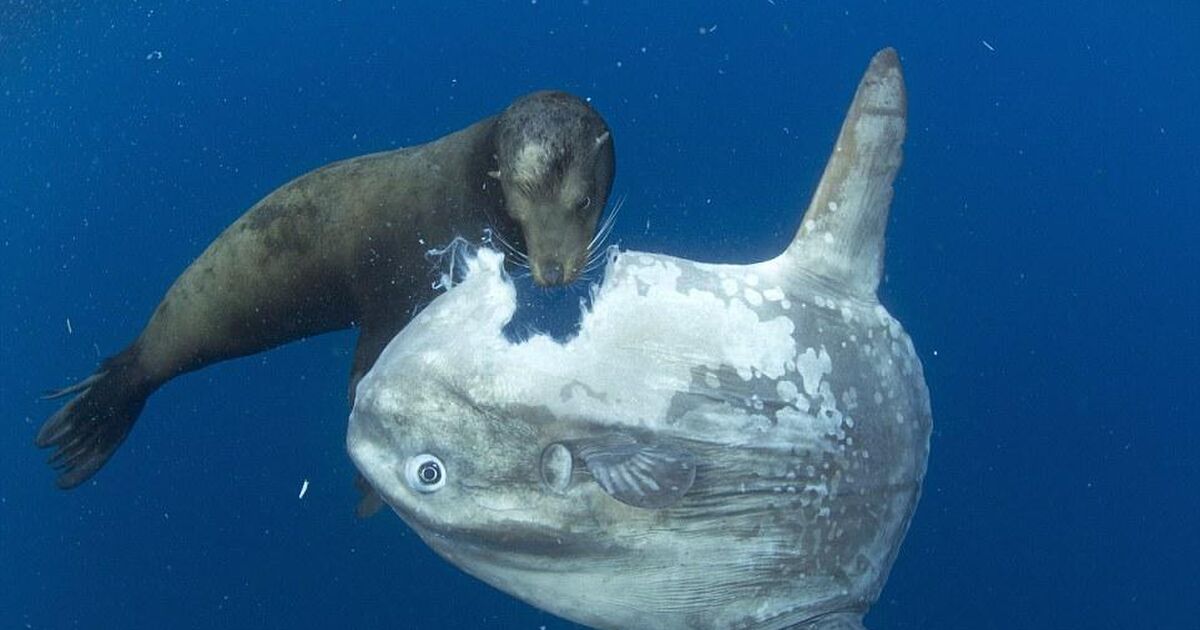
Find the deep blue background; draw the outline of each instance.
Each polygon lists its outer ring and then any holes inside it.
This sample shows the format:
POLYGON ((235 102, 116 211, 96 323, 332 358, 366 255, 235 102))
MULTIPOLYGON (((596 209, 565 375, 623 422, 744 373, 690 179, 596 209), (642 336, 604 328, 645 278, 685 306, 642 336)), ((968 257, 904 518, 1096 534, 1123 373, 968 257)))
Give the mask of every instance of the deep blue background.
POLYGON ((519 93, 552 86, 589 96, 614 129, 618 156, 617 193, 628 196, 615 236, 624 246, 713 260, 753 260, 786 244, 824 163, 855 85, 873 51, 890 44, 900 50, 910 92, 910 131, 892 215, 883 300, 910 331, 925 363, 936 415, 932 457, 921 505, 883 596, 867 620, 873 628, 1187 628, 1200 623, 1200 542, 1199 258, 1200 9, 1196 3, 912 2, 523 2, 469 3, 235 3, 202 9, 175 2, 10 2, 0 7, 0 468, 0 627, 77 628, 570 627, 466 576, 437 558, 392 514, 356 521, 352 466, 343 450, 350 333, 329 335, 182 377, 154 395, 126 445, 92 483, 70 493, 58 492, 31 439, 54 405, 36 400, 39 392, 83 376, 134 337, 171 281, 218 232, 261 196, 298 174, 332 160, 432 139, 500 109, 519 93))

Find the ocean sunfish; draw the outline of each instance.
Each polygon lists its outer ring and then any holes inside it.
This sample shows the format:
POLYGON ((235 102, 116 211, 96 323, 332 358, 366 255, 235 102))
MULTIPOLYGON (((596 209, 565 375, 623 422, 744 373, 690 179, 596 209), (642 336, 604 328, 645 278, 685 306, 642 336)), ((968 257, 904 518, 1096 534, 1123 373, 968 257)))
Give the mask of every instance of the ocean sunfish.
POLYGON ((748 265, 709 264, 657 254, 610 251, 607 269, 575 336, 562 344, 545 335, 511 343, 501 331, 516 311, 514 286, 504 274, 502 254, 484 249, 466 257, 466 274, 395 337, 359 385, 346 439, 350 455, 367 480, 429 546, 466 572, 551 613, 598 628, 862 628, 862 617, 879 595, 916 507, 928 454, 932 412, 921 366, 909 336, 875 297, 882 270, 884 230, 905 131, 906 99, 897 55, 890 49, 878 52, 862 80, 818 188, 793 242, 776 258, 748 265))

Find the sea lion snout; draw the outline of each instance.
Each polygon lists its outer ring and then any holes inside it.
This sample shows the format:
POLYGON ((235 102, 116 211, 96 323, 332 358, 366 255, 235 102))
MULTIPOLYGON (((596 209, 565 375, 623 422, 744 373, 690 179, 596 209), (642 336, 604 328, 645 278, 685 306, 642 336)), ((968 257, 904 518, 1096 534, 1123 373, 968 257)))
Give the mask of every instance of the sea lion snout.
POLYGON ((589 258, 598 213, 581 216, 568 205, 558 204, 531 204, 517 213, 526 250, 527 262, 534 281, 540 286, 551 287, 571 284, 578 278, 589 258))
POLYGON ((584 267, 589 251, 585 243, 578 246, 565 247, 540 255, 535 250, 531 251, 530 262, 530 270, 535 283, 543 287, 551 287, 568 285, 577 280, 584 267))
POLYGON ((557 262, 553 262, 538 266, 540 273, 535 272, 535 276, 538 276, 539 283, 545 286, 552 286, 562 284, 564 275, 562 263, 557 262))
POLYGON ((582 262, 587 252, 562 255, 553 255, 531 258, 530 269, 534 280, 540 287, 551 287, 569 285, 577 279, 582 269, 582 262))

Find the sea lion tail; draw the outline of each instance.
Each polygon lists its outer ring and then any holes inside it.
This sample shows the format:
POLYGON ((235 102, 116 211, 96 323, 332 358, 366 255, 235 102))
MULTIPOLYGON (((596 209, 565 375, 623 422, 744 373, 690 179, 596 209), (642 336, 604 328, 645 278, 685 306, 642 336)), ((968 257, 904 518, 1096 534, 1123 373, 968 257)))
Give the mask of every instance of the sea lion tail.
POLYGON ((134 378, 136 367, 134 354, 128 350, 104 361, 96 372, 80 382, 47 394, 46 399, 73 396, 70 400, 44 423, 34 441, 39 448, 55 448, 48 462, 60 473, 55 484, 62 489, 74 488, 88 479, 105 464, 126 437, 141 411, 152 389, 139 385, 139 379, 134 378))

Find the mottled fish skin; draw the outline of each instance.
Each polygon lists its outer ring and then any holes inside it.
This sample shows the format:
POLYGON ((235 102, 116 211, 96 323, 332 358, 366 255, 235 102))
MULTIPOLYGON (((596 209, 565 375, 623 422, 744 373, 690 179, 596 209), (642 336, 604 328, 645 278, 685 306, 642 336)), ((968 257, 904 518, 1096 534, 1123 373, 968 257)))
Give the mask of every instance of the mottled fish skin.
POLYGON ((359 386, 346 441, 355 463, 388 504, 438 553, 478 578, 557 615, 599 628, 861 628, 861 618, 880 594, 917 503, 928 454, 932 414, 921 365, 909 336, 875 297, 883 260, 883 234, 905 127, 905 96, 898 59, 891 49, 877 53, 860 85, 816 194, 794 242, 777 258, 748 265, 714 265, 657 254, 610 251, 607 271, 576 337, 562 344, 542 335, 514 345, 501 332, 516 309, 515 291, 503 272, 502 255, 485 249, 465 258, 466 277, 432 303, 392 341, 359 386), (436 456, 446 479, 436 492, 424 492, 404 473, 414 457, 436 456))

